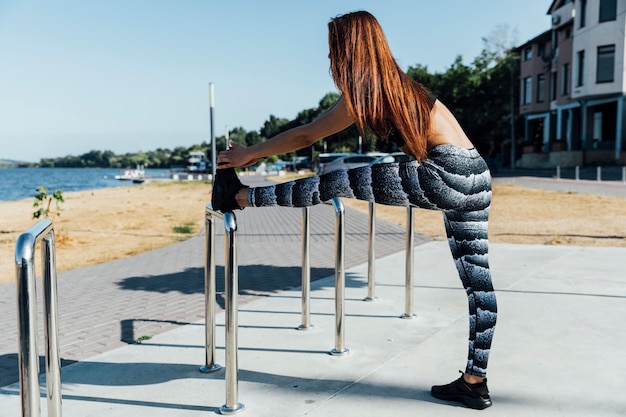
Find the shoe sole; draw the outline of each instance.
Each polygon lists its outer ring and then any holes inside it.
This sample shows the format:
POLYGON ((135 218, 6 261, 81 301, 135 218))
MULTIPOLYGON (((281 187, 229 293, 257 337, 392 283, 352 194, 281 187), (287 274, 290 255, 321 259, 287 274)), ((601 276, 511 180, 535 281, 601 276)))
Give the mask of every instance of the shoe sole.
POLYGON ((431 393, 433 397, 441 400, 448 401, 458 402, 462 403, 470 408, 478 410, 482 410, 487 408, 492 405, 492 401, 489 399, 487 400, 479 398, 474 398, 463 396, 448 396, 431 393))

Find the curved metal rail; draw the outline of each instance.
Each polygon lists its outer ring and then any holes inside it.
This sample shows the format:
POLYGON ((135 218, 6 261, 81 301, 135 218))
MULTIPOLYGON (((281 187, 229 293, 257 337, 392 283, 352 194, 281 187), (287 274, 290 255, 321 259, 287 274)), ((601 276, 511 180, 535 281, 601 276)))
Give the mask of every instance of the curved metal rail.
POLYGON ((23 417, 39 417, 41 413, 39 377, 39 362, 37 344, 36 274, 34 257, 37 244, 41 242, 41 255, 43 270, 43 297, 45 349, 45 362, 47 397, 47 409, 49 417, 62 417, 62 400, 60 374, 60 360, 58 338, 58 300, 55 255, 55 243, 53 223, 44 218, 19 236, 16 242, 15 256, 17 283, 18 329, 18 353, 21 405, 23 417))

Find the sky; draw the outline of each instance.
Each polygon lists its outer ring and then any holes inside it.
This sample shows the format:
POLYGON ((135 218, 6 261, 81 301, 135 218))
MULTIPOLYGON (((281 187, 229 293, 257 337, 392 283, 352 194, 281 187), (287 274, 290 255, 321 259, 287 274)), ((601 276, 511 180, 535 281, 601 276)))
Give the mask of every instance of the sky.
POLYGON ((508 27, 508 46, 517 46, 551 28, 547 12, 552 0, 439 0, 435 1, 413 0, 101 0, 0 0, 0 159, 37 162, 41 159, 83 154, 92 150, 109 150, 119 154, 188 146, 211 141, 211 121, 210 83, 214 90, 213 127, 216 137, 235 127, 257 132, 271 115, 291 120, 302 110, 316 107, 326 93, 337 91, 329 74, 327 24, 331 17, 357 10, 367 10, 381 22, 397 62, 403 69, 420 64, 432 72, 444 72, 460 55, 468 66, 486 46, 482 39, 508 27))

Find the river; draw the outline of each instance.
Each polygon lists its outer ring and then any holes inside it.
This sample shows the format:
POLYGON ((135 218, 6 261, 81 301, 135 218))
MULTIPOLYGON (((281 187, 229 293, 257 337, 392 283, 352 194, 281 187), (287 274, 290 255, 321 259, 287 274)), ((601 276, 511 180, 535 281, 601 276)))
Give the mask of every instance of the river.
MULTIPOLYGON (((38 187, 45 186, 50 194, 57 190, 64 192, 69 192, 132 185, 132 181, 122 181, 114 178, 121 173, 120 169, 92 168, 6 168, 0 170, 0 201, 9 201, 33 198, 38 187)), ((165 179, 171 177, 171 171, 166 169, 146 169, 145 174, 147 178, 165 179)))

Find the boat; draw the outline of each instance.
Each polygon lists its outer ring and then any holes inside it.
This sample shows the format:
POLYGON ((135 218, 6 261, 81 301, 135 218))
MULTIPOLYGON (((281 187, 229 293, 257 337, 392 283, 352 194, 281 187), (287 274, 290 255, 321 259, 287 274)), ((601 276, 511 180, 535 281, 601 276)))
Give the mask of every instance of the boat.
POLYGON ((138 166, 134 169, 121 169, 120 174, 115 176, 115 180, 130 181, 137 183, 143 183, 146 179, 145 171, 143 166, 138 166))
POLYGON ((189 153, 189 157, 186 168, 186 172, 193 173, 205 173, 209 171, 211 164, 209 160, 206 156, 203 151, 192 151, 189 153))

